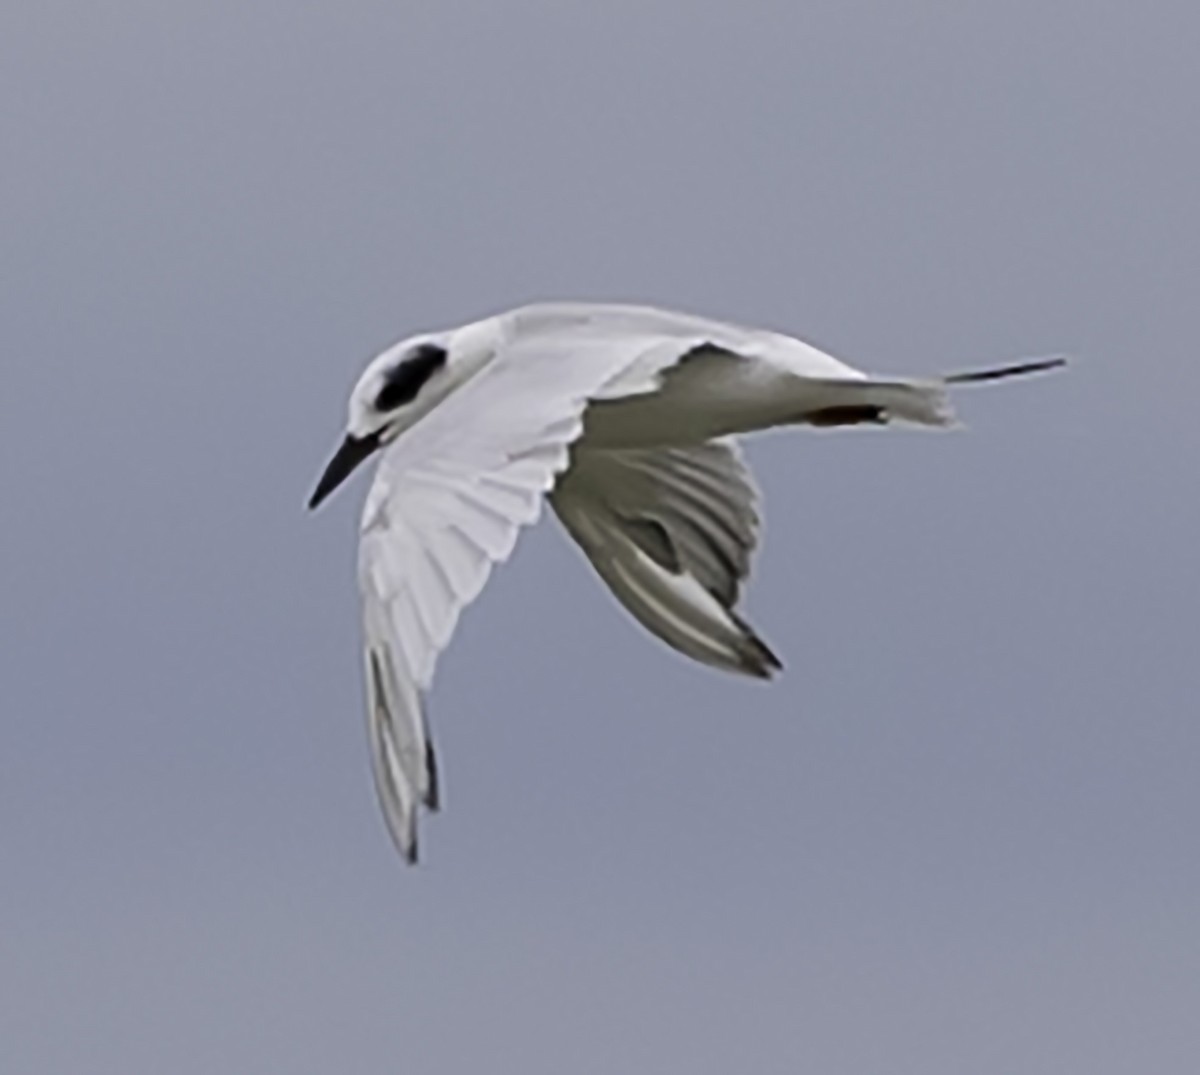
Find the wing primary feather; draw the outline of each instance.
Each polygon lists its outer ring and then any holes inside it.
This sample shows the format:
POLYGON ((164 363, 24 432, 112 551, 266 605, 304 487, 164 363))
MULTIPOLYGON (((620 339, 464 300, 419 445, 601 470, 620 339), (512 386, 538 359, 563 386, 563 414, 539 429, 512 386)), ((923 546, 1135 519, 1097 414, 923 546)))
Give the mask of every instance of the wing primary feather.
POLYGON ((432 740, 427 731, 425 742, 425 763, 427 779, 425 792, 423 798, 424 805, 433 813, 441 809, 440 781, 435 748, 432 740))
POLYGON ((761 678, 768 679, 776 672, 782 671, 783 665, 781 661, 744 619, 730 610, 730 618, 742 633, 744 648, 742 654, 748 672, 761 678))
POLYGON ((392 737, 389 731, 391 716, 388 705, 388 688, 383 666, 387 657, 372 649, 369 653, 370 714, 372 754, 377 793, 389 834, 396 848, 410 865, 417 863, 418 851, 415 809, 400 760, 396 754, 392 737))

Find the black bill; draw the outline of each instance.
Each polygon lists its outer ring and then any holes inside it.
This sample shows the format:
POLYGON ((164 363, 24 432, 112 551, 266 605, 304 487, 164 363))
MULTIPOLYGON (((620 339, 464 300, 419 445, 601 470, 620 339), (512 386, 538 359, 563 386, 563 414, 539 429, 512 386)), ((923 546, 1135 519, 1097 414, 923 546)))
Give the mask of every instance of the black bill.
POLYGON ((379 448, 380 442, 378 436, 370 436, 363 438, 357 438, 347 435, 323 473, 308 503, 309 509, 314 509, 336 489, 359 465, 379 448))

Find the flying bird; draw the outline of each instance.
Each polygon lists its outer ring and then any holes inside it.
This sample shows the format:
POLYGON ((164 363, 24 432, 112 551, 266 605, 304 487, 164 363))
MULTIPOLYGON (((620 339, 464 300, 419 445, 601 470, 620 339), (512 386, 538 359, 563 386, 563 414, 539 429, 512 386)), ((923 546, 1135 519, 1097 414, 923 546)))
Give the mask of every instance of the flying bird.
POLYGON ((872 377, 793 337, 655 308, 627 305, 549 303, 530 305, 445 331, 425 333, 393 345, 371 361, 350 393, 347 434, 317 484, 308 506, 314 509, 367 458, 380 459, 362 514, 358 575, 363 605, 369 734, 375 786, 392 840, 409 863, 417 861, 417 813, 439 808, 438 766, 422 702, 462 610, 479 595, 493 566, 510 556, 521 528, 538 519, 544 498, 620 602, 650 632, 691 659, 725 670, 768 679, 781 663, 736 610, 760 527, 756 486, 733 437, 778 426, 836 427, 901 423, 937 427, 957 425, 947 396, 949 387, 1045 370, 1064 364, 1061 356, 923 380, 872 377))

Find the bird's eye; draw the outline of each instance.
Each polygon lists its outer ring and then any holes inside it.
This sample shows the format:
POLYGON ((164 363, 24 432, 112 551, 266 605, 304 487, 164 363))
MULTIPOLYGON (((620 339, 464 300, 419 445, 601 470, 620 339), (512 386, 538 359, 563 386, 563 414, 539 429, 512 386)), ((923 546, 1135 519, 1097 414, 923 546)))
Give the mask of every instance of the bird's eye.
POLYGON ((375 406, 379 412, 388 412, 414 400, 421 388, 437 370, 446 363, 448 355, 444 348, 432 343, 423 343, 414 348, 385 375, 384 383, 377 396, 375 406))

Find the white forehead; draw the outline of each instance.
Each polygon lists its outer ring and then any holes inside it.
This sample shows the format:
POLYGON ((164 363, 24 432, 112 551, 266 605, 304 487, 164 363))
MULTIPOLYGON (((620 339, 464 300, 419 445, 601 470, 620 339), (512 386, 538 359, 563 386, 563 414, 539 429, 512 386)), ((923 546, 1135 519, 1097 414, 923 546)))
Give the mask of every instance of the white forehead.
POLYGON ((369 399, 373 394, 372 390, 377 389, 384 379, 388 371, 394 368, 412 348, 418 344, 420 338, 407 338, 390 346, 371 359, 361 374, 351 396, 364 396, 369 399))

